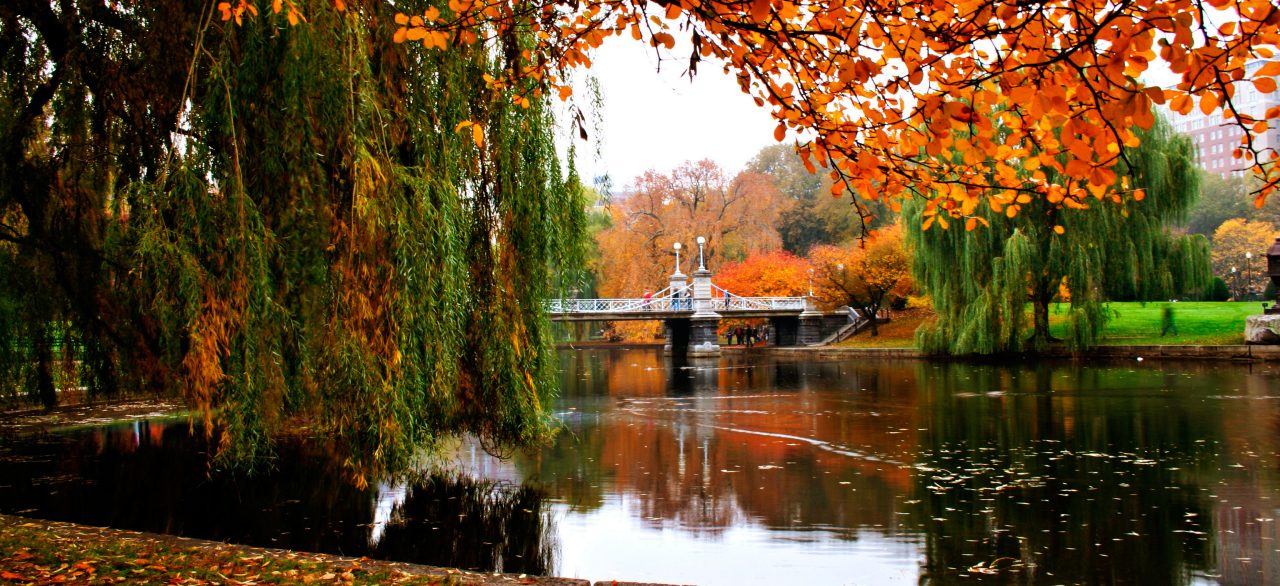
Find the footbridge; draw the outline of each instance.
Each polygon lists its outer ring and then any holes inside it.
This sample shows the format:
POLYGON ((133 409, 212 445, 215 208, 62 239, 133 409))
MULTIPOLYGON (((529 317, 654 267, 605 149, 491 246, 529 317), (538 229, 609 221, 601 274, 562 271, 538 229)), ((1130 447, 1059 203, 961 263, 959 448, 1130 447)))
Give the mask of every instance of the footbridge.
POLYGON ((768 318, 772 343, 781 346, 811 345, 820 343, 828 332, 844 325, 846 318, 841 314, 832 319, 816 309, 811 297, 749 297, 737 295, 714 284, 711 272, 701 265, 690 277, 681 273, 677 264, 676 272, 669 277, 667 286, 656 293, 637 298, 585 299, 554 299, 545 301, 545 308, 552 320, 575 321, 662 320, 665 326, 669 350, 695 356, 716 355, 720 353, 717 334, 720 320, 727 318, 768 318))
MULTIPOLYGON (((661 290, 646 298, 556 299, 547 301, 545 307, 554 320, 566 321, 627 320, 648 320, 692 317, 695 312, 692 286, 675 289, 668 288, 661 290)), ((743 318, 797 316, 812 307, 808 297, 751 297, 739 296, 713 285, 713 295, 706 304, 700 304, 699 310, 714 312, 723 318, 743 318)))

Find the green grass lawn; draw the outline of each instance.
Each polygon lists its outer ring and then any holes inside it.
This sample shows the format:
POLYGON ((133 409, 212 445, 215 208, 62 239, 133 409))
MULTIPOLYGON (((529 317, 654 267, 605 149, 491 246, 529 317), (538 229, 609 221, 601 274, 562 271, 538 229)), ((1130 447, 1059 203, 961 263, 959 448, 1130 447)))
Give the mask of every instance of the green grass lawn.
MULTIPOLYGON (((1104 345, 1210 345, 1243 344, 1244 323, 1247 316, 1262 313, 1261 301, 1245 302, 1122 302, 1109 304, 1112 314, 1105 328, 1101 342, 1104 345), (1172 308, 1177 335, 1160 336, 1162 324, 1162 309, 1167 306, 1172 308)), ((1068 306, 1064 304, 1051 307, 1051 331, 1056 337, 1062 334, 1062 321, 1068 306)))
MULTIPOLYGON (((1111 303, 1112 316, 1104 331, 1101 344, 1106 345, 1218 345, 1243 344, 1244 323, 1247 316, 1263 313, 1261 302, 1123 302, 1111 303), (1162 311, 1166 305, 1172 308, 1177 335, 1160 336, 1162 311)), ((921 309, 898 313, 893 321, 881 327, 881 337, 872 339, 865 331, 838 346, 865 347, 912 347, 914 343, 913 331, 933 312, 921 309)), ((1051 334, 1062 338, 1064 318, 1069 306, 1063 304, 1051 306, 1051 334)))

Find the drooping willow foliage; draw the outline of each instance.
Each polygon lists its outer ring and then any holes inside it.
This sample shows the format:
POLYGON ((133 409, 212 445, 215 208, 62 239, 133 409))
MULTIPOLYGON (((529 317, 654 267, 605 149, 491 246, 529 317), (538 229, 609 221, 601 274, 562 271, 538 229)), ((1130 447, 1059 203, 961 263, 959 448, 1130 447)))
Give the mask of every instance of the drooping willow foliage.
POLYGON ((1070 303, 1063 318, 1066 346, 1074 351, 1096 344, 1107 317, 1105 301, 1167 299, 1196 292, 1207 286, 1211 277, 1207 241, 1199 235, 1176 236, 1165 227, 1180 223, 1198 195, 1198 176, 1190 141, 1174 132, 1159 116, 1152 129, 1141 134, 1141 145, 1127 150, 1116 170, 1118 177, 1126 178, 1130 189, 1115 188, 1121 195, 1119 203, 1088 198, 1083 209, 1049 207, 1041 198, 1032 198, 1013 219, 994 211, 984 202, 974 213, 991 224, 977 229, 922 230, 922 206, 912 204, 904 206, 905 223, 914 253, 913 269, 917 283, 931 296, 938 318, 917 331, 917 346, 930 354, 989 354, 1044 349, 1050 341, 1049 324, 1051 305, 1056 298, 1070 303), (1140 200, 1132 196, 1140 188, 1146 196, 1140 200))
POLYGON ((282 15, 266 14, 240 27, 219 20, 212 1, 60 2, 25 0, 0 6, 0 146, 0 394, 55 402, 56 388, 85 387, 92 397, 145 392, 183 396, 203 414, 203 424, 224 429, 219 459, 249 463, 270 452, 271 437, 296 421, 331 437, 358 483, 371 473, 403 469, 417 450, 443 435, 469 431, 497 446, 543 440, 551 429, 546 408, 555 386, 549 328, 539 302, 551 294, 552 266, 577 267, 584 223, 582 189, 557 158, 551 105, 526 86, 494 91, 483 76, 498 76, 530 41, 516 34, 467 48, 438 52, 392 42, 395 10, 421 12, 429 2, 351 2, 342 14, 327 1, 300 3, 310 23, 291 27, 282 15), (484 129, 483 143, 458 125, 471 120, 484 129), (523 108, 512 96, 517 91, 534 98, 523 108))

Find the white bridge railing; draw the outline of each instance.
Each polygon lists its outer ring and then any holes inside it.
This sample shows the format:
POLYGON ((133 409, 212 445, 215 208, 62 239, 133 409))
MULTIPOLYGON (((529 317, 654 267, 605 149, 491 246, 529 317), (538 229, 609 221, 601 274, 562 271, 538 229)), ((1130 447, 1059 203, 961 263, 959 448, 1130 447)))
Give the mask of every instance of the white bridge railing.
POLYGON ((676 309, 686 309, 678 306, 678 301, 683 301, 691 305, 687 309, 692 309, 690 299, 674 300, 670 298, 652 298, 647 301, 642 298, 615 298, 611 299, 554 299, 545 301, 544 306, 548 312, 553 314, 570 313, 618 313, 652 311, 664 311, 676 309))
POLYGON ((620 313, 654 311, 671 311, 692 310, 691 287, 686 286, 673 291, 669 287, 659 291, 648 298, 568 299, 554 299, 545 301, 544 306, 549 314, 577 313, 620 313))
MULTIPOLYGON (((544 302, 545 310, 551 314, 573 314, 596 313, 608 314, 662 311, 693 311, 692 287, 687 286, 673 292, 669 288, 660 291, 648 298, 578 299, 552 299, 544 302)), ((807 301, 806 297, 742 297, 713 285, 711 307, 712 311, 740 311, 805 310, 807 301)))
POLYGON ((804 310, 806 306, 806 297, 744 297, 736 295, 713 284, 713 310, 735 310, 757 311, 780 310, 804 310))

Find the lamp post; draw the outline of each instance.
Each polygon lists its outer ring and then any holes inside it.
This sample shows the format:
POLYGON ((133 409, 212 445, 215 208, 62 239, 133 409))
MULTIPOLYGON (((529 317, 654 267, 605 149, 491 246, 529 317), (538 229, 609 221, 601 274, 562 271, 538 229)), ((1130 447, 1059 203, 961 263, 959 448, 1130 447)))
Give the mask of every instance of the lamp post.
POLYGON ((696 240, 699 247, 699 271, 706 271, 704 260, 703 248, 706 240, 703 236, 698 236, 696 240))
POLYGON ((845 265, 842 263, 837 263, 836 267, 839 273, 839 280, 837 287, 843 294, 845 303, 847 306, 849 301, 848 297, 847 284, 845 270, 845 265))
POLYGON ((681 274, 680 269, 680 251, 682 246, 680 242, 675 242, 673 245, 676 257, 675 270, 674 274, 677 275, 681 274))
POLYGON ((1240 301, 1239 278, 1237 272, 1237 267, 1233 266, 1232 265, 1231 270, 1232 287, 1233 289, 1232 295, 1235 301, 1240 301))
POLYGON ((814 269, 809 267, 808 272, 808 297, 814 297, 813 288, 813 282, 814 269))
POLYGON ((1246 268, 1244 273, 1245 287, 1245 295, 1249 296, 1251 292, 1251 274, 1250 269, 1252 254, 1251 252, 1245 252, 1246 264, 1246 268))

